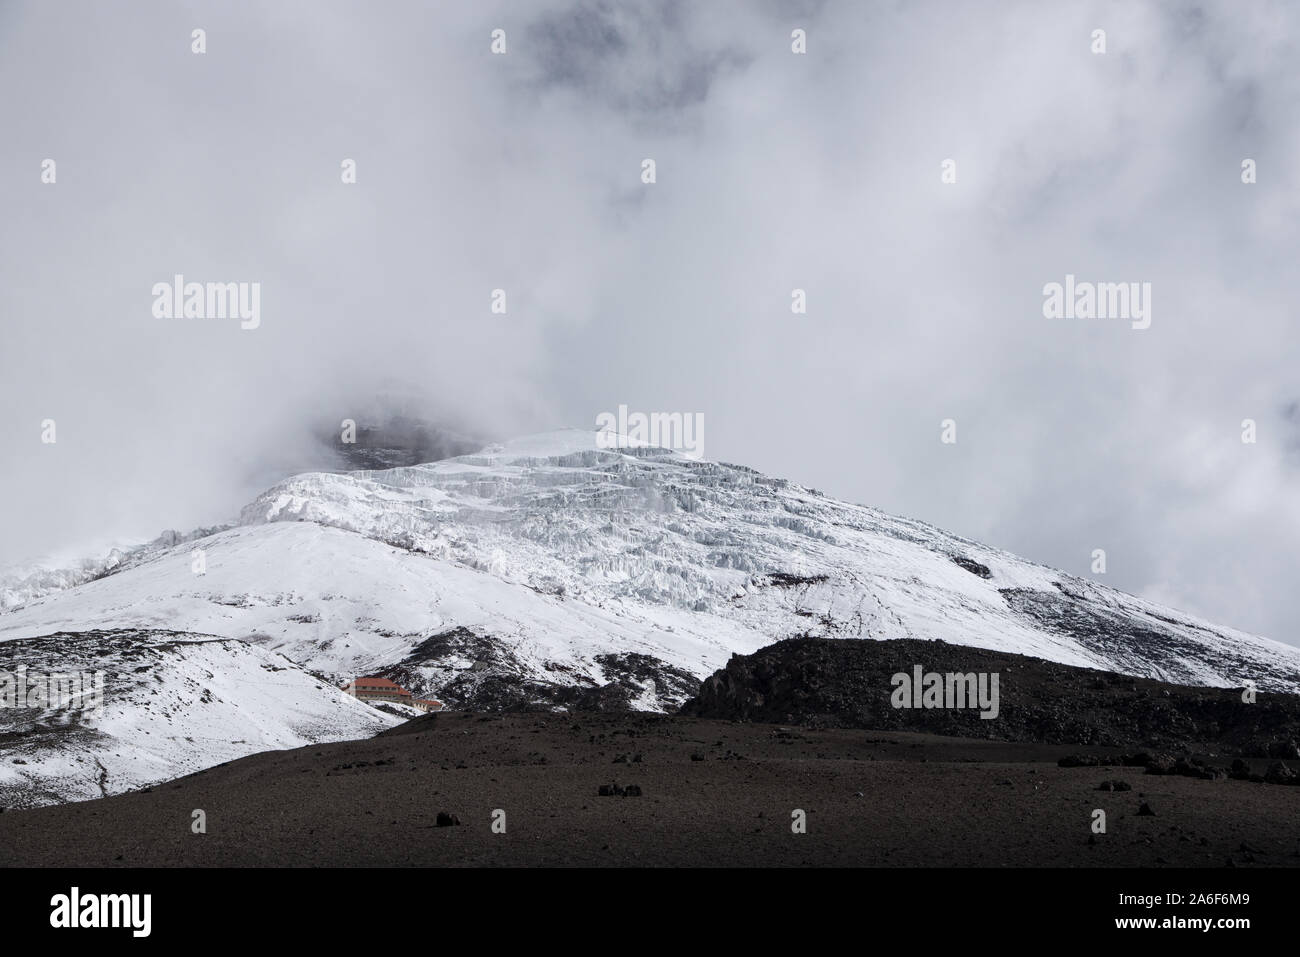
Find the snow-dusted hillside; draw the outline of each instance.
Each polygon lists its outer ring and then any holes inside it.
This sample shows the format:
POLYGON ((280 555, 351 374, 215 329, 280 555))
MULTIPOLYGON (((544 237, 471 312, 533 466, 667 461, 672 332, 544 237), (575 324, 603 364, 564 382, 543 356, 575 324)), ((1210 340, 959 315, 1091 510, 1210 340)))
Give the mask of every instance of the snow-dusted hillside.
POLYGON ((0 670, 13 677, 25 665, 27 682, 53 674, 102 672, 102 706, 98 709, 48 707, 43 700, 30 707, 0 708, 0 807, 19 807, 98 797, 158 782, 252 753, 371 735, 399 721, 351 698, 282 657, 239 641, 165 631, 123 630, 59 634, 0 645, 0 670))
POLYGON ((0 617, 0 640, 103 628, 169 629, 238 639, 335 678, 380 671, 457 707, 533 701, 552 705, 672 708, 730 656, 796 635, 937 639, 1190 684, 1237 685, 1253 680, 1262 690, 1300 690, 1300 649, 1218 626, 912 521, 836 500, 744 467, 701 461, 659 449, 603 449, 593 433, 573 430, 537 436, 431 464, 383 471, 300 475, 272 487, 244 509, 238 525, 162 540, 123 555, 103 577, 41 596, 0 617), (204 575, 191 570, 194 548, 203 549, 204 575))
POLYGON ((420 665, 428 675, 411 690, 433 693, 456 705, 467 697, 444 689, 457 676, 548 676, 570 683, 600 684, 608 680, 596 656, 639 652, 703 675, 735 650, 753 651, 768 641, 737 625, 720 622, 716 633, 695 623, 695 613, 666 606, 643 610, 611 601, 604 607, 540 592, 449 561, 439 560, 349 532, 313 523, 277 523, 234 528, 182 546, 132 569, 37 601, 17 612, 0 617, 0 639, 92 627, 164 628, 234 637, 280 653, 302 665, 341 680, 404 662, 437 635, 457 647, 420 665), (205 575, 193 573, 191 554, 195 546, 204 548, 205 575))

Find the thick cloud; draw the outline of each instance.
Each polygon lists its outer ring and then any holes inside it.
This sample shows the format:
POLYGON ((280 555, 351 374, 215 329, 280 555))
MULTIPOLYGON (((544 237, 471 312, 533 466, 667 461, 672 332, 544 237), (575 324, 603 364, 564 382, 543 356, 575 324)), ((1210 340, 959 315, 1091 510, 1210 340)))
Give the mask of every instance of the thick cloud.
POLYGON ((12 2, 0 7, 0 287, 4 561, 225 519, 280 465, 308 457, 309 426, 358 414, 395 389, 459 428, 497 435, 594 422, 607 409, 703 412, 707 456, 751 465, 1087 575, 1094 548, 1107 550, 1107 582, 1276 639, 1299 644, 1300 426, 1297 225, 1300 220, 1300 73, 1293 68, 1300 10, 1287 3, 1218 4, 486 3, 130 4, 12 2), (262 325, 153 317, 151 287, 178 272, 193 280, 261 282, 262 325), (1152 283, 1152 324, 1043 317, 1042 286, 1070 274, 1087 281, 1152 283), (58 444, 40 444, 42 419, 57 420, 58 444), (791 289, 807 290, 808 314, 791 314, 791 289), (505 29, 509 53, 492 56, 488 35, 505 29), (790 53, 793 28, 807 30, 808 54, 790 53), (507 315, 488 310, 494 288, 507 290, 507 315), (57 185, 40 184, 44 158, 57 160, 57 185), (207 30, 207 53, 189 52, 193 28, 207 30), (357 160, 358 183, 339 182, 344 158, 357 160), (939 442, 945 418, 957 420, 957 444, 939 442), (1240 442, 1244 418, 1258 422, 1258 443, 1240 442), (657 183, 641 184, 642 159, 657 161, 657 183), (1258 183, 1240 182, 1244 158, 1258 163, 1258 183), (941 183, 941 162, 956 160, 957 182, 941 183), (1089 50, 1097 28, 1107 31, 1105 55, 1089 50))

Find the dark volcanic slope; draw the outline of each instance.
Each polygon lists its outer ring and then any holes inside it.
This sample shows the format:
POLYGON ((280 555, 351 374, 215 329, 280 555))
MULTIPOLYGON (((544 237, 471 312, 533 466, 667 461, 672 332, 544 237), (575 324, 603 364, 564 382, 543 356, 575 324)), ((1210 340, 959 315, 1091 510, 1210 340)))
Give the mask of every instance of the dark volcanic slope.
POLYGON ((726 667, 704 681, 698 694, 683 706, 682 713, 700 717, 795 723, 812 726, 888 729, 957 736, 1137 748, 1204 747, 1247 756, 1295 758, 1300 737, 1300 696, 1258 693, 1254 703, 1244 703, 1241 690, 1181 686, 1063 665, 1041 659, 938 642, 800 638, 778 642, 748 656, 733 656, 726 667), (894 673, 911 673, 918 663, 928 672, 998 673, 1000 714, 995 719, 982 719, 976 709, 895 709, 890 701, 894 673))
POLYGON ((821 730, 637 714, 548 715, 447 713, 422 718, 373 739, 256 755, 142 792, 96 801, 0 814, 0 862, 21 865, 785 865, 1079 865, 1300 866, 1300 789, 1235 780, 1143 775, 1136 767, 1057 767, 1058 747, 850 730, 821 730), (1108 833, 1095 836, 1088 830, 1094 808, 1107 811, 1108 833), (601 785, 640 788, 640 796, 598 796, 601 785), (208 834, 190 833, 193 810, 206 811, 208 834), (793 810, 807 813, 807 834, 791 833, 793 810), (506 811, 507 833, 491 832, 493 810, 506 811), (1097 791, 1112 778, 1131 783, 1132 790, 1097 791), (460 826, 437 827, 439 812, 457 816, 460 826), (1155 816, 1137 813, 1145 802, 1155 816))
POLYGON ((1290 696, 1264 695, 1246 705, 1237 691, 1179 687, 936 642, 797 639, 733 661, 704 683, 682 716, 605 712, 442 713, 414 720, 371 739, 256 755, 144 791, 91 802, 0 813, 0 863, 27 865, 664 865, 1181 866, 1300 865, 1300 786, 1292 766, 1300 702, 1290 696), (890 706, 891 676, 920 664, 928 671, 998 672, 1000 716, 984 721, 975 710, 897 710, 890 706), (206 812, 207 834, 190 831, 195 809, 206 812), (791 832, 795 811, 806 813, 807 833, 791 832), (1106 833, 1091 830, 1097 809, 1106 812, 1106 833), (497 810, 505 812, 505 834, 491 828, 497 810))

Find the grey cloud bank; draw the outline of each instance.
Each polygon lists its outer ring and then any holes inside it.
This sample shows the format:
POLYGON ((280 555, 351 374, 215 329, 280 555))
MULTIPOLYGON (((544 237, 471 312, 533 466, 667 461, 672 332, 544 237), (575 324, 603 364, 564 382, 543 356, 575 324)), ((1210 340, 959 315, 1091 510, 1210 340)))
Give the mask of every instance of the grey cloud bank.
POLYGON ((441 416, 492 436, 581 424, 607 409, 697 410, 709 420, 707 453, 955 531, 1081 575, 1105 548, 1108 584, 1298 645, 1300 544, 1297 224, 1300 220, 1300 73, 1293 68, 1300 13, 1292 4, 911 4, 893 10, 848 3, 133 4, 12 2, 0 7, 0 284, 3 561, 225 519, 261 488, 268 460, 292 459, 316 422, 346 419, 395 382, 441 416), (1066 277, 1151 285, 1152 324, 1044 318, 1043 287, 1066 277), (203 282, 260 284, 259 324, 154 316, 152 287, 179 274, 203 282), (808 54, 790 53, 793 28, 807 30, 808 54), (508 54, 490 54, 492 29, 506 30, 508 54), (792 289, 807 290, 807 314, 790 313, 792 289), (507 290, 508 312, 489 311, 491 290, 507 290), (940 421, 956 420, 958 442, 940 443, 940 421), (58 421, 57 444, 40 443, 44 419, 58 421), (206 30, 207 53, 190 53, 193 28, 206 30), (642 159, 656 160, 656 184, 640 182, 642 159), (1107 53, 1089 51, 1095 28, 1107 30, 1107 53), (57 183, 40 182, 44 159, 57 161, 57 183), (339 181, 344 159, 356 160, 357 183, 339 181), (1258 163, 1257 183, 1241 182, 1243 159, 1258 163), (1246 418, 1259 424, 1256 444, 1240 442, 1246 418))

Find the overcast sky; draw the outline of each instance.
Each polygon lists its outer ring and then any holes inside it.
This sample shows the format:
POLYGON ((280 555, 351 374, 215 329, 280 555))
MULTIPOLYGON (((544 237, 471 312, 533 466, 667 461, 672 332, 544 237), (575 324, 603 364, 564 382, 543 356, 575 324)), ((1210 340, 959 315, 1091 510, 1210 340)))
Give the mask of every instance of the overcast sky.
POLYGON ((492 437, 581 425, 618 408, 703 413, 705 457, 738 462, 1089 576, 1094 548, 1107 550, 1107 583, 1237 627, 1300 645, 1300 268, 1299 5, 1285 2, 1166 3, 384 2, 0 2, 0 562, 230 520, 275 464, 305 449, 310 424, 359 414, 385 389, 416 396, 439 418, 492 437), (154 317, 152 287, 178 273, 194 281, 261 282, 261 324, 154 317), (1151 284, 1151 323, 1043 317, 1043 286, 1066 278, 1151 284), (792 289, 806 289, 808 314, 791 314, 792 289), (489 312, 494 288, 507 290, 507 314, 489 312), (940 442, 941 420, 957 422, 957 443, 940 442), (807 31, 807 54, 791 53, 793 29, 807 31), (356 160, 357 183, 341 183, 340 163, 356 160), (657 183, 641 183, 643 159, 655 159, 657 183), (506 55, 489 50, 495 28, 506 31, 506 55), (57 443, 40 442, 45 418, 56 420, 57 443), (206 30, 206 54, 191 52, 193 29, 206 30), (1241 442, 1245 418, 1257 421, 1258 442, 1241 442), (41 183, 43 160, 56 160, 56 183, 41 183), (1241 182, 1245 158, 1257 162, 1257 183, 1241 182), (940 181, 944 160, 956 161, 956 183, 940 181), (1106 30, 1106 53, 1092 53, 1095 29, 1106 30))

